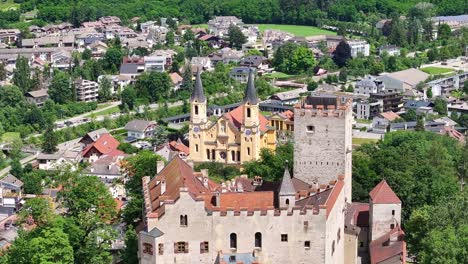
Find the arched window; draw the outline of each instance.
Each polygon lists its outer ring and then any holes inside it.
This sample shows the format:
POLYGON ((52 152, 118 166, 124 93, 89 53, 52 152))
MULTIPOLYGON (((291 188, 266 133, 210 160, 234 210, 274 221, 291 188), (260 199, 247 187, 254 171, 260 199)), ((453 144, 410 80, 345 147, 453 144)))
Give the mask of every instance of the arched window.
POLYGON ((289 205, 289 199, 286 199, 285 203, 287 204, 285 205, 289 205))
POLYGON ((255 247, 257 248, 261 248, 262 246, 262 234, 260 232, 256 232, 258 233, 255 233, 255 247))
POLYGON ((249 108, 247 108, 247 117, 250 118, 251 116, 251 109, 249 108))
POLYGON ((194 109, 195 115, 198 115, 199 111, 197 104, 196 106, 195 104, 194 109))
POLYGON ((230 236, 230 248, 235 249, 237 248, 237 237, 236 233, 231 233, 230 236))

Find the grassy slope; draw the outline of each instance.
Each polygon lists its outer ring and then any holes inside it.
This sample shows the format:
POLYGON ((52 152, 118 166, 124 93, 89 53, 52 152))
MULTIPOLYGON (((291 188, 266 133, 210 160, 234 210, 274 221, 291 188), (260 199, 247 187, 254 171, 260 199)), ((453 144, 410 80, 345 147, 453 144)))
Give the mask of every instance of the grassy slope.
POLYGON ((13 0, 9 0, 3 1, 5 0, 0 0, 0 9, 1 11, 5 11, 11 9, 15 9, 19 8, 19 4, 15 3, 14 2, 13 0))

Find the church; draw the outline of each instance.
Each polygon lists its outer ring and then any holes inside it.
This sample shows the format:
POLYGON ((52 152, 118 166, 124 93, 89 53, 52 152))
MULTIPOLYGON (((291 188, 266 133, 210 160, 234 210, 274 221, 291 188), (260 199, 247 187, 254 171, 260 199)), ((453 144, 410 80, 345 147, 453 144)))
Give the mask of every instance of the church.
POLYGON ((260 155, 260 150, 263 148, 274 150, 276 146, 276 133, 274 128, 269 125, 269 121, 260 111, 259 105, 260 101, 257 95, 254 80, 254 72, 250 70, 242 104, 235 109, 219 117, 212 116, 208 119, 207 112, 207 99, 204 94, 201 76, 200 72, 197 73, 196 81, 192 95, 190 99, 191 106, 189 132, 190 153, 188 160, 196 164, 204 162, 216 162, 233 165, 240 165, 245 162, 259 159, 260 155))

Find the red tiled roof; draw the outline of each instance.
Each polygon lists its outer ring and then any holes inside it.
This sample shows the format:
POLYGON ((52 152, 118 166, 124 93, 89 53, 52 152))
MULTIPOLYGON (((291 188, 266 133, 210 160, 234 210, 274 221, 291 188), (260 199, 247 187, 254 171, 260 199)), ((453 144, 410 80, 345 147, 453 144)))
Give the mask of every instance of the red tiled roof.
POLYGON ((335 185, 332 190, 332 191, 325 204, 326 208, 326 213, 327 219, 331 212, 338 198, 338 197, 343 190, 344 185, 344 181, 343 180, 339 180, 335 185))
POLYGON ((464 135, 455 129, 451 127, 443 127, 445 128, 441 129, 440 134, 446 135, 457 140, 462 143, 464 143, 465 139, 464 135))
POLYGON ((84 157, 93 148, 101 154, 107 154, 113 156, 120 155, 124 153, 116 148, 121 144, 107 132, 106 134, 102 134, 96 141, 90 144, 83 149, 82 154, 84 157))
POLYGON ((360 227, 368 227, 369 225, 369 204, 367 203, 361 203, 356 202, 352 203, 349 209, 346 217, 345 224, 354 225, 360 227))
POLYGON ((250 192, 234 193, 236 192, 228 193, 220 193, 220 203, 218 206, 221 210, 232 209, 236 211, 240 211, 241 209, 252 210, 264 210, 272 208, 274 205, 274 192, 270 191, 259 191, 255 192, 250 192))
POLYGON ((375 186, 373 190, 369 193, 372 201, 373 203, 386 204, 398 204, 402 202, 387 183, 384 179, 376 186, 375 186))
POLYGON ((390 121, 393 121, 397 119, 401 118, 399 115, 391 111, 387 111, 389 112, 384 112, 380 114, 382 117, 390 121))
POLYGON ((178 73, 174 72, 175 73, 171 73, 170 76, 172 83, 175 85, 181 82, 182 82, 183 79, 178 73))
POLYGON ((294 120, 294 112, 290 110, 288 110, 282 113, 282 115, 286 118, 290 120, 294 120))
POLYGON ((398 225, 397 227, 393 229, 383 236, 371 242, 369 246, 370 256, 371 260, 371 264, 377 264, 395 256, 401 255, 401 263, 405 264, 406 252, 406 243, 403 239, 404 235, 403 229, 402 231, 398 225), (386 246, 386 242, 388 243, 386 246))
POLYGON ((188 147, 181 142, 175 141, 171 141, 169 144, 171 148, 171 150, 175 151, 182 152, 188 155, 190 151, 188 147))
MULTIPOLYGON (((229 119, 239 130, 243 124, 244 113, 242 104, 235 109, 225 114, 225 117, 229 119)), ((259 112, 260 127, 260 131, 264 132, 268 130, 267 126, 268 122, 267 118, 260 113, 259 112)))

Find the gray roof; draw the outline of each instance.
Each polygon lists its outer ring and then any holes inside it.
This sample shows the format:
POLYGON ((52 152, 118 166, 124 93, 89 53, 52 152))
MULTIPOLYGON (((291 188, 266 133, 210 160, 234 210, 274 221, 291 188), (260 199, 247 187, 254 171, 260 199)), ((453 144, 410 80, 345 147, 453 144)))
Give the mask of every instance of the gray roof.
POLYGON ((158 228, 154 227, 151 231, 148 232, 148 234, 155 238, 159 237, 165 234, 160 230, 158 228))
POLYGON ((435 105, 432 102, 428 101, 423 101, 409 100, 404 104, 404 108, 411 109, 416 109, 422 107, 432 107, 435 105))
POLYGON ((196 81, 194 87, 190 100, 191 101, 206 102, 206 98, 204 94, 202 82, 201 77, 201 73, 198 69, 197 74, 196 81))
POLYGON ((122 64, 120 68, 120 74, 137 74, 138 72, 138 65, 136 64, 130 64, 126 63, 128 64, 122 64))
POLYGON ((32 97, 35 98, 41 97, 48 96, 48 89, 40 89, 42 90, 31 91, 26 94, 30 96, 32 97))
POLYGON ((245 103, 249 103, 252 105, 256 104, 260 101, 258 99, 254 81, 255 77, 254 76, 254 71, 251 69, 249 73, 249 75, 243 101, 245 103))
POLYGON ((107 129, 105 128, 100 128, 102 129, 95 130, 87 133, 86 135, 90 137, 93 141, 96 141, 100 136, 100 135, 104 134, 109 133, 107 129))
POLYGON ((135 131, 144 132, 149 125, 156 124, 152 121, 142 120, 132 120, 126 124, 125 129, 131 131, 135 131))
POLYGON ((367 78, 362 79, 357 82, 356 83, 356 87, 364 87, 377 88, 377 86, 375 82, 375 78, 371 76, 370 76, 367 78))
POLYGON ((280 196, 293 195, 297 194, 296 193, 296 191, 292 182, 290 174, 288 169, 286 166, 280 188, 279 193, 280 196))
POLYGON ((257 56, 251 55, 253 56, 249 56, 241 60, 240 64, 241 66, 245 66, 258 67, 263 61, 267 60, 267 58, 262 56, 257 56))
POLYGON ((8 174, 8 175, 1 179, 0 182, 3 186, 3 184, 7 184, 15 186, 18 188, 21 188, 23 186, 23 182, 11 174, 8 174))

